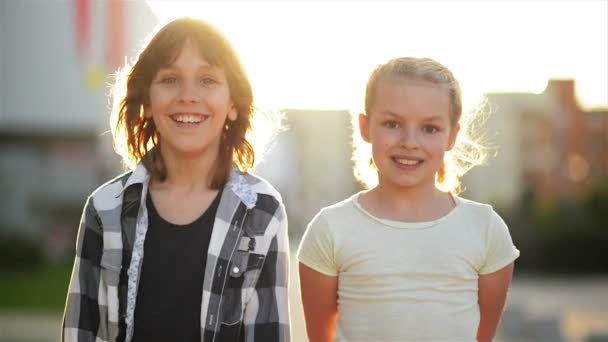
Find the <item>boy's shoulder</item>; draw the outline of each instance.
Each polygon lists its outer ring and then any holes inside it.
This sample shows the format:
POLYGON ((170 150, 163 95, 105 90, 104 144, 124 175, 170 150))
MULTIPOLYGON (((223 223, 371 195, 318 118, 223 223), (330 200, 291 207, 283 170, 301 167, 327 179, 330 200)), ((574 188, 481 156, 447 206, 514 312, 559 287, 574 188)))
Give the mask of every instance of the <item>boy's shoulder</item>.
POLYGON ((98 209, 120 206, 121 199, 120 195, 124 190, 126 184, 129 178, 133 173, 133 171, 127 171, 106 182, 93 191, 89 197, 90 201, 92 201, 95 207, 98 209))
POLYGON ((282 197, 278 191, 269 181, 262 177, 256 174, 252 173, 240 173, 245 179, 249 185, 256 193, 261 194, 268 195, 275 198, 282 203, 282 197))

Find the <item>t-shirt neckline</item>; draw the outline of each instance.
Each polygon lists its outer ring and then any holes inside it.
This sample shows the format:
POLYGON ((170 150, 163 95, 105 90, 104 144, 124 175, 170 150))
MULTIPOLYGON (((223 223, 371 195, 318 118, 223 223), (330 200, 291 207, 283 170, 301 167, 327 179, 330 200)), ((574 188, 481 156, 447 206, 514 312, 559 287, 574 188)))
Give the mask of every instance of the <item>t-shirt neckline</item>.
POLYGON ((359 196, 365 191, 360 191, 351 197, 353 203, 357 209, 370 218, 387 226, 400 229, 424 229, 433 227, 446 220, 457 212, 462 205, 461 199, 457 196, 450 193, 450 196, 454 199, 455 205, 449 212, 437 219, 429 221, 411 222, 399 221, 381 218, 374 215, 365 209, 363 207, 359 201, 359 196))

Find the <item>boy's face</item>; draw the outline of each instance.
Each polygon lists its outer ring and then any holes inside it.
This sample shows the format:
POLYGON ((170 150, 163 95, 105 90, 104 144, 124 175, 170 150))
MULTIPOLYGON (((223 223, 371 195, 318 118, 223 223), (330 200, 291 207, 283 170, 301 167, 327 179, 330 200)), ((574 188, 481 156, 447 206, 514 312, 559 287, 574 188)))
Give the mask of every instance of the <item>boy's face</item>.
POLYGON ((452 148, 459 128, 450 125, 450 112, 451 106, 448 91, 428 81, 398 79, 396 80, 382 80, 378 84, 369 115, 360 115, 359 122, 363 139, 372 144, 372 155, 378 170, 379 185, 401 188, 433 188, 435 184, 435 174, 441 168, 445 152, 452 148))
POLYGON ((145 116, 153 119, 160 138, 160 146, 163 154, 169 153, 176 157, 209 156, 213 161, 217 154, 223 128, 227 120, 234 120, 238 117, 230 95, 228 82, 224 70, 218 67, 210 65, 200 54, 198 49, 188 40, 172 64, 160 68, 151 83, 149 91, 150 104, 145 108, 145 116))

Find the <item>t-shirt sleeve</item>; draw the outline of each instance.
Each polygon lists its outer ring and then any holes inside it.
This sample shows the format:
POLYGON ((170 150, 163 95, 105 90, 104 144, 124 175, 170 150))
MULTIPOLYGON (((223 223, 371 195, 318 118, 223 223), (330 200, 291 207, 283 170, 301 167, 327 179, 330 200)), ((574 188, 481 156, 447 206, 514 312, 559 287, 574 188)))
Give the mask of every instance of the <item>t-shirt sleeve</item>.
POLYGON ((485 262, 479 272, 481 274, 489 274, 497 271, 508 265, 516 259, 520 254, 519 250, 514 246, 507 226, 500 216, 496 212, 492 211, 487 238, 487 252, 485 262))
POLYGON ((333 235, 327 221, 321 212, 315 216, 308 226, 301 240, 297 253, 297 257, 298 261, 320 273, 331 276, 338 276, 338 269, 334 254, 334 242, 333 235))

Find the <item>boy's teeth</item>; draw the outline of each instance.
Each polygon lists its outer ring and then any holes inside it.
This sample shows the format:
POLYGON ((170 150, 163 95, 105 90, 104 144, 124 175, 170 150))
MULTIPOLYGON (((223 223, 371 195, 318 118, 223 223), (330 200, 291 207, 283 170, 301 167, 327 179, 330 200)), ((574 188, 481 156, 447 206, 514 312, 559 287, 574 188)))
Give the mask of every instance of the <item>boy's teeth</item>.
POLYGON ((202 121, 202 120, 200 116, 188 115, 184 115, 180 116, 176 116, 175 119, 176 121, 186 123, 198 123, 202 121))

